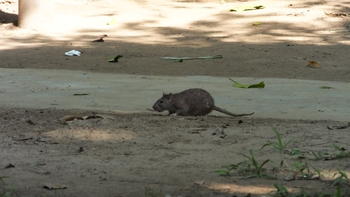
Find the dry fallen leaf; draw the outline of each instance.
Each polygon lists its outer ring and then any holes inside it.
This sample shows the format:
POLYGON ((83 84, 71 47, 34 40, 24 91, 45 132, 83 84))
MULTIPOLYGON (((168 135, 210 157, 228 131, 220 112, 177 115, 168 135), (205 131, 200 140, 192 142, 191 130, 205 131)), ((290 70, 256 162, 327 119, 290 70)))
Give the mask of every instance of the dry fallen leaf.
POLYGON ((228 79, 233 82, 233 87, 242 88, 264 88, 265 86, 265 85, 264 81, 259 82, 261 83, 251 84, 242 84, 230 78, 228 79))
POLYGON ((67 186, 63 185, 56 185, 50 184, 46 184, 42 187, 48 190, 54 190, 67 189, 67 186))
POLYGON ((235 8, 229 10, 230 12, 234 12, 249 11, 262 9, 266 8, 262 5, 253 6, 251 5, 245 5, 247 6, 243 6, 235 8))
POLYGON ((109 60, 107 61, 110 62, 115 63, 119 61, 119 59, 123 57, 122 55, 118 55, 109 60))
POLYGON ((94 42, 104 42, 104 38, 109 36, 105 34, 103 35, 99 38, 95 40, 91 41, 94 42))
POLYGON ((83 96, 90 95, 88 93, 74 93, 73 96, 83 96))
POLYGON ((100 115, 87 115, 89 116, 85 116, 81 117, 85 120, 92 119, 103 119, 104 117, 100 115))
POLYGON ((10 163, 9 164, 5 166, 5 169, 11 168, 15 168, 15 165, 14 165, 10 163))
POLYGON ((318 62, 314 61, 309 61, 307 65, 308 67, 313 68, 320 68, 320 64, 318 62))
POLYGON ((342 13, 325 13, 325 15, 333 17, 343 17, 350 16, 350 14, 342 13))
POLYGON ((104 119, 104 117, 100 115, 94 114, 92 115, 83 116, 71 115, 67 115, 62 118, 61 117, 61 121, 68 122, 68 121, 81 120, 96 119, 104 119))
POLYGON ((71 115, 67 115, 62 118, 60 119, 63 121, 69 121, 78 120, 82 120, 84 119, 80 116, 71 115))

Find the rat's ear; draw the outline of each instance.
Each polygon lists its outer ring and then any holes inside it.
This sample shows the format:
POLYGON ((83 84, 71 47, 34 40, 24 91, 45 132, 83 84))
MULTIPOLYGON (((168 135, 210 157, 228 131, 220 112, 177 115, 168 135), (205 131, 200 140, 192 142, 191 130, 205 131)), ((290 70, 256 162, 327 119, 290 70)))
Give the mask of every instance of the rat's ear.
POLYGON ((167 94, 163 92, 163 97, 169 99, 171 97, 172 93, 167 94))

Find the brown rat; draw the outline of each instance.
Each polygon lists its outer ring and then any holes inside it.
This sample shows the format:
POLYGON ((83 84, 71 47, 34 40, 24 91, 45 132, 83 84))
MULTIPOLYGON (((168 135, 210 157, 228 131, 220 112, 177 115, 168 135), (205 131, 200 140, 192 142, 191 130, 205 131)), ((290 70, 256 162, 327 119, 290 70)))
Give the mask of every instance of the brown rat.
POLYGON ((224 109, 215 106, 213 97, 205 90, 197 88, 188 89, 178 93, 172 94, 173 93, 168 94, 164 94, 161 98, 157 100, 153 107, 154 110, 160 112, 168 110, 167 111, 171 114, 175 113, 176 115, 185 116, 201 116, 209 114, 213 110, 232 116, 236 117, 241 116, 249 116, 255 113, 243 114, 234 114, 224 109))

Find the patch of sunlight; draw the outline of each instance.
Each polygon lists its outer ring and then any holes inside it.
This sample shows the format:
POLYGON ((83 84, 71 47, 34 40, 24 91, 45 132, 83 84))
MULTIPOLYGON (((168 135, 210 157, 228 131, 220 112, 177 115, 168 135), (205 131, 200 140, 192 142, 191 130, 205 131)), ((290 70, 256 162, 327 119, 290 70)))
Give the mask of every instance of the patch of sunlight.
MULTIPOLYGON (((249 185, 240 185, 232 183, 228 184, 229 183, 208 183, 210 184, 201 185, 208 188, 209 189, 214 190, 220 192, 231 193, 233 194, 238 193, 249 194, 247 193, 258 195, 268 194, 272 192, 276 191, 276 188, 272 186, 268 186, 254 185, 253 184, 249 185)), ((300 191, 294 188, 286 188, 291 192, 297 192, 300 191)))
POLYGON ((343 40, 339 41, 339 44, 348 45, 350 45, 350 40, 343 40))
POLYGON ((131 140, 135 138, 136 137, 136 133, 132 131, 123 129, 108 130, 96 129, 88 129, 81 128, 77 129, 59 129, 47 132, 43 135, 50 137, 60 139, 73 139, 91 141, 122 141, 131 140))
MULTIPOLYGON (((336 179, 340 174, 339 173, 338 174, 339 170, 333 169, 327 169, 323 170, 320 170, 321 175, 323 180, 327 180, 331 181, 336 179)), ((344 172, 349 178, 350 176, 350 172, 348 171, 341 171, 344 172)))
POLYGON ((312 35, 308 36, 304 35, 306 36, 298 36, 294 35, 296 36, 278 36, 277 40, 275 37, 276 40, 283 41, 301 42, 314 42, 312 43, 318 42, 322 42, 322 39, 317 37, 313 37, 312 35))
MULTIPOLYGON (((140 3, 130 0, 126 0, 121 3, 116 3, 112 0, 107 0, 102 4, 98 1, 89 1, 83 0, 77 1, 52 1, 35 13, 31 22, 33 32, 25 35, 40 35, 46 38, 43 42, 49 46, 51 41, 64 40, 70 40, 76 42, 82 41, 79 46, 88 46, 92 44, 83 39, 84 36, 97 37, 104 34, 108 34, 108 40, 144 44, 192 45, 196 47, 210 46, 214 43, 209 39, 211 38, 218 42, 239 42, 259 44, 293 41, 297 44, 313 44, 326 45, 342 43, 343 44, 350 44, 345 33, 346 29, 343 25, 334 26, 345 21, 339 17, 328 17, 324 14, 324 10, 329 10, 335 7, 330 3, 311 7, 290 7, 287 2, 276 0, 264 1, 260 0, 246 2, 250 5, 264 5, 264 9, 252 11, 230 12, 229 10, 238 6, 245 6, 244 2, 223 3, 218 1, 198 3, 188 3, 173 1, 151 0, 145 0, 140 3), (327 31, 338 27, 340 31, 327 31)), ((13 30, 9 31, 0 31, 0 50, 11 49, 18 47, 32 47, 44 45, 40 41, 23 36, 22 30, 13 30)))
POLYGON ((23 48, 30 48, 34 46, 36 47, 40 46, 44 46, 44 44, 31 44, 23 43, 11 42, 7 42, 3 40, 0 39, 0 50, 7 50, 19 48, 25 49, 23 48))

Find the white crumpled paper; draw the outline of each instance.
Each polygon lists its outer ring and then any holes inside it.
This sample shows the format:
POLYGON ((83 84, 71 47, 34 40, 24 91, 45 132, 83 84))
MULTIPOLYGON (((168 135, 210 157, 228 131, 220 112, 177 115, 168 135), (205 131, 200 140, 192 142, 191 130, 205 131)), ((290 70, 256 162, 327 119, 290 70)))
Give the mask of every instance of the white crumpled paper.
POLYGON ((68 56, 80 56, 81 54, 81 52, 76 50, 73 50, 65 52, 65 55, 68 56))

